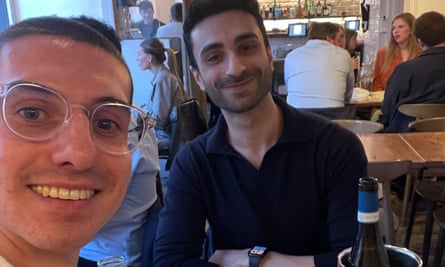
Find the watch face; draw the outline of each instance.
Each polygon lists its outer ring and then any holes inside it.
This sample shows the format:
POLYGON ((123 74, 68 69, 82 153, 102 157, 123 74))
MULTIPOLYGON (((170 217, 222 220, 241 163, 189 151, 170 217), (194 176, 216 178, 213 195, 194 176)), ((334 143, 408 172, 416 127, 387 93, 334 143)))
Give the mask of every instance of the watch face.
POLYGON ((249 250, 249 255, 252 256, 256 256, 260 257, 264 256, 264 255, 266 252, 267 248, 265 247, 259 246, 255 246, 255 247, 249 250))

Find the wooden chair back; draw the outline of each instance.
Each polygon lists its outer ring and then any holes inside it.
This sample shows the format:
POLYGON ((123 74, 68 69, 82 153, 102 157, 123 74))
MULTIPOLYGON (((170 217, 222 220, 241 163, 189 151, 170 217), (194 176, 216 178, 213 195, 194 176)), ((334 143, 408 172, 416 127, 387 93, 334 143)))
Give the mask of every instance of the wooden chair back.
POLYGON ((377 133, 382 131, 384 127, 383 124, 376 122, 364 120, 332 120, 332 121, 349 130, 357 134, 377 133))
POLYGON ((445 116, 445 103, 423 103, 419 104, 403 104, 399 106, 399 112, 409 116, 414 117, 417 119, 420 119, 436 117, 441 117, 445 116))
POLYGON ((441 132, 445 131, 445 117, 435 117, 433 118, 429 118, 417 120, 410 123, 409 122, 409 127, 411 131, 418 132, 441 132))
POLYGON ((395 235, 395 226, 394 222, 392 205, 391 200, 391 181, 405 174, 409 173, 411 166, 411 161, 407 161, 387 162, 378 162, 368 163, 368 176, 376 177, 381 184, 382 182, 383 194, 383 214, 384 232, 386 243, 391 244, 395 244, 396 240, 395 235))

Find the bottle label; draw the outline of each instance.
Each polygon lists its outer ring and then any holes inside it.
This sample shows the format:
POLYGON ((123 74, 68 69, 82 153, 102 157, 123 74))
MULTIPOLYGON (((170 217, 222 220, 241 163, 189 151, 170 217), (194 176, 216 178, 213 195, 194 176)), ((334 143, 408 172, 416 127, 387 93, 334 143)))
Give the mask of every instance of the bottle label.
POLYGON ((379 221, 379 212, 371 212, 369 213, 365 212, 360 212, 360 211, 358 212, 357 221, 360 223, 375 223, 379 221))
POLYGON ((359 191, 358 206, 358 210, 359 212, 368 213, 378 212, 378 196, 377 192, 373 192, 359 191))

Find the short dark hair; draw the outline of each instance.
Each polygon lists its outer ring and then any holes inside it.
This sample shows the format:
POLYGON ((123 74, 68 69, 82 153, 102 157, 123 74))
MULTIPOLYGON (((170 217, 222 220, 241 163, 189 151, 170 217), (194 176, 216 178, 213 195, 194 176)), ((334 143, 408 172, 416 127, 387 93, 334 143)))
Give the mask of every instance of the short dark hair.
POLYGON ((309 29, 308 38, 309 39, 313 39, 324 40, 328 37, 332 39, 335 39, 336 35, 339 30, 340 26, 341 25, 329 22, 311 22, 309 29))
POLYGON ((183 30, 184 30, 183 37, 192 68, 198 69, 197 63, 193 53, 193 46, 191 38, 191 32, 195 26, 208 17, 219 14, 226 11, 237 10, 243 11, 252 15, 255 19, 263 37, 265 46, 270 47, 263 21, 259 11, 259 6, 257 0, 194 0, 191 5, 184 23, 183 30))
POLYGON ((172 19, 176 21, 181 22, 183 21, 183 4, 181 3, 175 3, 175 4, 171 6, 170 11, 172 19))
POLYGON ((422 41, 427 47, 432 47, 445 41, 445 17, 441 14, 435 11, 431 11, 423 14, 416 20, 414 27, 414 35, 422 41))
POLYGON ((111 26, 99 21, 96 19, 82 15, 78 17, 73 17, 73 19, 84 23, 91 27, 103 35, 117 48, 119 52, 123 52, 122 51, 120 40, 115 31, 111 26))
POLYGON ((145 1, 140 2, 138 6, 139 8, 139 10, 147 10, 149 9, 154 10, 153 4, 149 1, 145 0, 145 1))
MULTIPOLYGON (((87 43, 102 49, 118 60, 126 69, 130 78, 131 76, 130 71, 120 52, 114 44, 101 33, 85 23, 78 20, 53 16, 46 16, 42 17, 29 18, 14 24, 0 33, 0 48, 7 43, 15 39, 32 35, 50 35, 63 36, 79 42, 87 43)), ((130 79, 131 83, 131 89, 130 100, 132 100, 133 88, 132 79, 130 79)))

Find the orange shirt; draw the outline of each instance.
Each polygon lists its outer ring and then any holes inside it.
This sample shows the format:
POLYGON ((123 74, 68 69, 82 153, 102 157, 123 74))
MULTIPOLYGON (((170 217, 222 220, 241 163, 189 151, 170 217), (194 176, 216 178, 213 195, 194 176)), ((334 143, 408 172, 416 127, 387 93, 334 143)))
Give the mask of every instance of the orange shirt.
MULTIPOLYGON (((389 67, 388 71, 382 73, 383 64, 384 60, 384 56, 386 51, 386 47, 379 49, 375 62, 375 65, 372 86, 372 91, 380 91, 385 90, 387 83, 393 72, 395 68, 398 64, 403 62, 403 60, 400 50, 393 58, 389 67)), ((417 54, 417 56, 421 53, 420 49, 417 54)))
POLYGON ((387 82, 392 74, 396 66, 403 61, 403 60, 402 56, 400 52, 395 55, 391 61, 391 62, 390 66, 387 72, 382 73, 383 64, 384 60, 384 56, 386 51, 386 47, 379 49, 375 62, 375 65, 372 86, 372 91, 381 91, 385 89, 386 87, 387 82))

